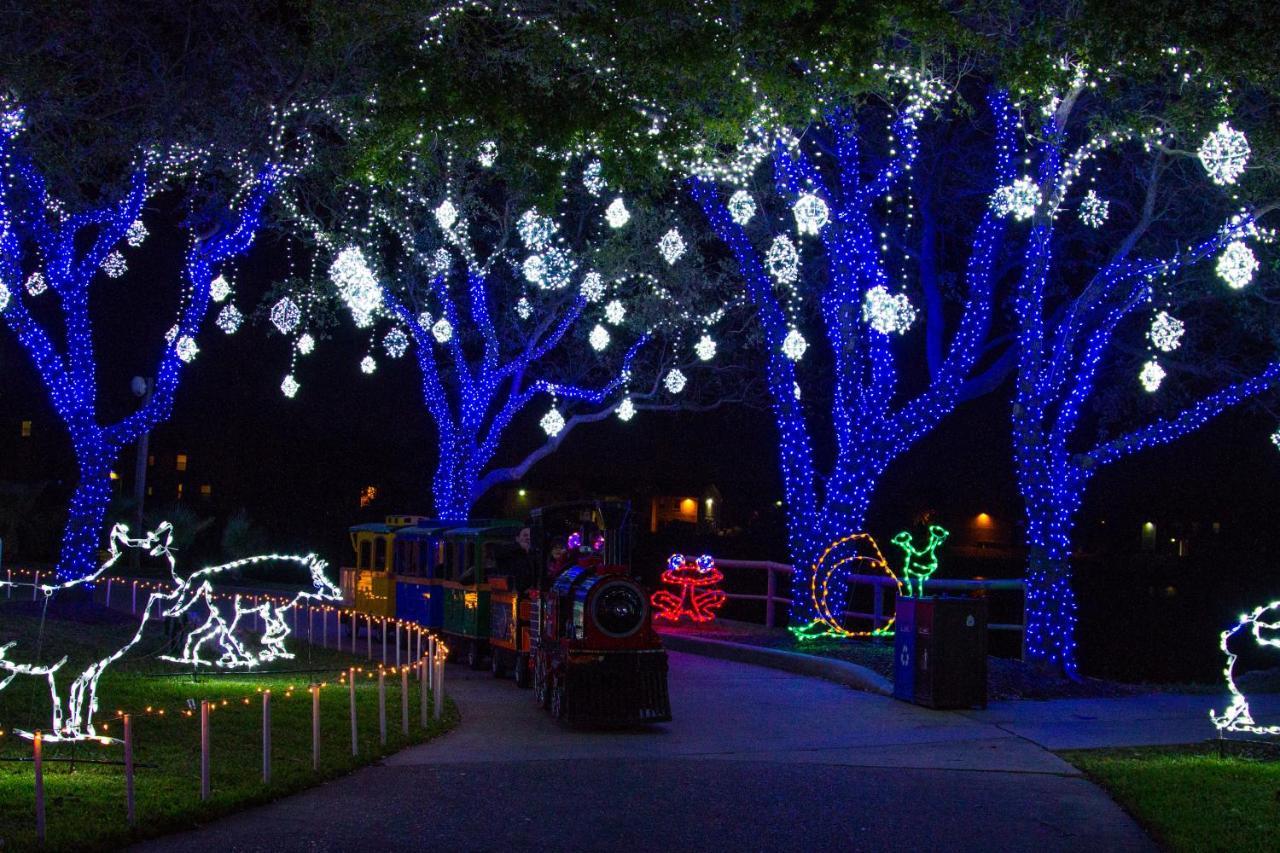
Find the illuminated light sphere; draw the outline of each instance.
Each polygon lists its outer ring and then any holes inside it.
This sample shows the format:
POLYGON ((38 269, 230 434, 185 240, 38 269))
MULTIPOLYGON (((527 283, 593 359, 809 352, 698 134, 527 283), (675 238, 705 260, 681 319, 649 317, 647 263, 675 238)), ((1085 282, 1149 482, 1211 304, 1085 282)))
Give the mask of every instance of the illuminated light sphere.
POLYGON ((611 338, 609 332, 603 325, 597 324, 590 333, 588 339, 592 348, 598 352, 605 350, 609 345, 611 338))
POLYGON ((536 210, 531 209, 522 214, 517 223, 517 230, 525 246, 532 251, 536 252, 540 251, 548 246, 557 228, 556 224, 553 219, 538 214, 536 210))
POLYGON ((457 209, 450 200, 446 198, 434 211, 434 216, 441 229, 447 231, 452 228, 457 221, 458 217, 458 213, 457 209))
POLYGON ((7 286, 0 280, 0 312, 3 312, 7 307, 10 301, 11 293, 7 286))
POLYGON ((294 398, 300 387, 294 377, 290 374, 285 377, 281 384, 280 389, 286 398, 294 398))
POLYGON ((568 252, 558 247, 550 247, 543 254, 543 276, 539 283, 544 289, 561 290, 568 286, 577 267, 576 263, 568 252))
POLYGON ((405 332, 401 329, 397 327, 388 332, 383 341, 383 347, 388 356, 393 359, 398 359, 402 357, 407 350, 409 345, 409 339, 405 332))
POLYGON ((1099 228, 1107 219, 1109 215, 1109 201, 1101 198, 1093 190, 1089 190, 1082 199, 1078 213, 1081 222, 1091 228, 1099 228))
POLYGON ((124 275, 127 270, 127 263, 123 255, 118 251, 111 251, 103 260, 101 264, 101 269, 105 275, 111 278, 119 278, 124 275))
POLYGON ((374 358, 370 355, 366 355, 360 363, 360 368, 363 373, 368 374, 373 374, 377 368, 377 364, 374 358))
POLYGON ((498 148, 497 143, 493 140, 484 140, 479 144, 476 155, 477 161, 482 168, 491 168, 495 164, 498 154, 498 148))
POLYGON ((737 190, 730 197, 728 204, 729 213, 734 222, 739 225, 746 225, 754 216, 756 212, 756 204, 750 194, 745 190, 737 190))
POLYGON ((1247 286, 1252 280, 1259 264, 1251 248, 1244 241, 1235 240, 1227 245, 1217 260, 1216 269, 1217 274, 1231 289, 1241 289, 1247 286))
POLYGON ((874 329, 883 334, 899 333, 904 334, 916 320, 916 311, 905 294, 892 294, 881 284, 867 291, 864 298, 863 309, 863 319, 874 329))
POLYGON ((605 213, 606 222, 612 228, 617 229, 626 225, 630 219, 630 212, 628 211, 622 198, 618 197, 613 200, 606 208, 605 213))
POLYGON ((382 305, 382 289, 367 262, 361 249, 354 245, 341 250, 330 267, 329 276, 351 313, 357 327, 364 328, 372 324, 375 313, 382 305))
POLYGON ((625 318, 626 314, 626 308, 620 300, 615 299, 609 302, 605 307, 605 318, 607 322, 615 326, 621 324, 625 318))
POLYGON ((442 317, 431 327, 431 332, 436 341, 441 344, 447 343, 453 337, 453 328, 451 324, 447 319, 442 317))
POLYGON ((47 288, 47 284, 42 274, 38 271, 33 271, 26 281, 25 287, 30 296, 37 296, 43 293, 47 288))
POLYGON ((589 271, 584 277, 580 287, 580 294, 589 302, 594 303, 600 301, 605 295, 605 286, 603 278, 601 274, 594 271, 589 271))
POLYGON ((526 258, 522 265, 522 272, 526 280, 531 283, 536 285, 541 286, 545 278, 546 270, 546 263, 541 255, 535 254, 526 258))
POLYGON ((429 331, 434 321, 432 314, 428 311, 424 311, 419 314, 417 321, 418 325, 423 329, 429 331))
POLYGON ((521 296, 517 302, 514 311, 521 320, 528 320, 531 316, 533 312, 532 304, 526 296, 521 296))
POLYGON ((236 333, 242 324, 244 319, 242 314, 233 303, 224 306, 215 319, 215 323, 225 334, 230 335, 236 333))
POLYGON ((301 319, 301 311, 289 296, 284 296, 270 310, 270 320, 281 334, 287 334, 293 331, 298 325, 301 319))
POLYGON ((1017 179, 1010 185, 998 188, 993 194, 990 202, 992 210, 1001 217, 1012 216, 1015 220, 1022 221, 1028 219, 1034 215, 1042 200, 1041 192, 1035 181, 1029 177, 1022 177, 1017 179))
POLYGON ((792 328, 785 337, 781 347, 783 354, 792 361, 798 361, 802 358, 808 347, 808 343, 798 329, 792 328))
POLYGON ((799 254, 793 242, 786 235, 781 235, 775 238, 766 254, 765 259, 766 266, 769 272, 779 283, 786 284, 794 283, 797 279, 799 274, 799 254))
POLYGON ((621 401, 616 410, 617 417, 624 422, 630 421, 634 416, 636 412, 635 406, 630 397, 626 397, 621 401))
POLYGON ((677 228, 672 228, 662 236, 657 245, 658 250, 668 265, 672 265, 684 255, 686 250, 685 243, 677 228))
POLYGON ((447 249, 441 247, 436 250, 432 257, 429 267, 431 274, 435 276, 445 275, 449 272, 452 265, 452 258, 447 249))
POLYGON ((1179 347, 1186 328, 1183 322, 1164 311, 1160 311, 1153 320, 1148 336, 1154 346, 1164 352, 1172 352, 1179 347))
POLYGON ((298 352, 303 355, 309 355, 314 351, 315 345, 315 339, 308 333, 304 333, 297 340, 296 345, 298 352))
POLYGON ((196 356, 199 352, 199 348, 195 340, 190 336, 185 335, 179 338, 175 346, 176 355, 185 363, 190 363, 196 356))
POLYGON ((1276 431, 1271 434, 1270 439, 1273 445, 1280 451, 1280 427, 1276 431))
POLYGON ((1157 391, 1166 375, 1165 371, 1155 358, 1154 358, 1145 363, 1139 374, 1139 380, 1145 390, 1149 393, 1153 393, 1157 391))
POLYGON ((673 368, 664 378, 664 386, 671 394, 678 394, 682 392, 686 385, 687 381, 686 377, 681 370, 677 368, 673 368))
POLYGON ((229 296, 231 292, 231 285, 223 275, 219 275, 210 282, 210 297, 216 302, 224 302, 229 296))
POLYGON ((603 177, 603 168, 602 163, 598 160, 593 160, 584 168, 582 180, 585 189, 593 196, 598 196, 606 187, 606 183, 603 177))
POLYGON ((793 214, 795 218, 798 232, 802 235, 818 235, 822 227, 829 222, 829 210, 827 204, 819 197, 811 193, 802 195, 795 203, 793 207, 793 214))
POLYGON ((132 247, 140 247, 149 235, 149 231, 140 219, 134 221, 126 231, 125 238, 128 245, 132 247))
POLYGON ((1219 185, 1230 185, 1235 183, 1246 168, 1251 152, 1249 144, 1245 134, 1232 128, 1225 120, 1205 138, 1197 152, 1202 165, 1213 182, 1219 185))
POLYGON ((709 361, 715 356, 717 349, 717 344, 709 334, 704 333, 694 347, 695 352, 698 358, 703 361, 709 361))
POLYGON ((554 437, 561 433, 565 427, 565 420, 562 414, 553 406, 540 420, 539 424, 548 437, 554 437))

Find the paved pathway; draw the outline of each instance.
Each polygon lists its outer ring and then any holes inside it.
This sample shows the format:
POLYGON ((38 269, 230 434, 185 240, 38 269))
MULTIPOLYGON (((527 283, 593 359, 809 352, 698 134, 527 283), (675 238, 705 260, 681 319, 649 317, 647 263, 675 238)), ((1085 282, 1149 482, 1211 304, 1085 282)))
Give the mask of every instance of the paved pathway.
POLYGON ((456 732, 316 789, 138 848, 147 851, 557 850, 697 851, 945 850, 1151 850, 1151 841, 1107 796, 1046 750, 999 724, 999 710, 970 714, 932 712, 820 680, 757 667, 673 653, 671 683, 675 722, 635 732, 585 731, 560 727, 511 684, 450 666, 447 684, 464 717, 456 732))

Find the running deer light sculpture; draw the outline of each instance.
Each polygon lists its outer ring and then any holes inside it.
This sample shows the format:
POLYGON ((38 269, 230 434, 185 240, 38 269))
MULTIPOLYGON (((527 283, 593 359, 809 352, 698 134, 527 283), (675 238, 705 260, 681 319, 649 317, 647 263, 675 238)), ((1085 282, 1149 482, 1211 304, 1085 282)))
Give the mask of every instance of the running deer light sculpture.
MULTIPOLYGON (((45 741, 110 740, 96 734, 92 716, 98 710, 97 682, 107 668, 140 642, 147 624, 155 617, 183 617, 202 605, 207 615, 205 622, 186 636, 180 656, 161 656, 169 662, 225 668, 253 667, 265 662, 294 657, 283 645, 290 632, 285 618, 289 611, 305 601, 330 602, 341 599, 340 590, 323 574, 327 564, 315 555, 260 555, 194 571, 185 577, 179 575, 172 549, 173 527, 166 521, 141 538, 130 538, 127 524, 114 525, 108 541, 108 558, 94 574, 63 583, 35 585, 45 596, 101 580, 131 547, 165 559, 169 563, 170 584, 150 593, 136 631, 124 645, 90 665, 73 680, 65 707, 57 689, 56 676, 67 658, 46 666, 10 663, 5 657, 12 643, 0 647, 0 690, 18 675, 34 675, 47 677, 52 708, 52 731, 44 736, 45 741), (254 600, 235 591, 218 592, 218 587, 240 567, 267 561, 291 562, 307 568, 312 586, 281 597, 260 597, 254 600), (236 635, 245 616, 260 616, 264 627, 256 649, 236 635), (211 643, 220 649, 217 658, 204 659, 200 652, 211 643)), ((32 585, 0 581, 0 587, 32 585)), ((31 738, 30 732, 16 730, 20 736, 31 738)))

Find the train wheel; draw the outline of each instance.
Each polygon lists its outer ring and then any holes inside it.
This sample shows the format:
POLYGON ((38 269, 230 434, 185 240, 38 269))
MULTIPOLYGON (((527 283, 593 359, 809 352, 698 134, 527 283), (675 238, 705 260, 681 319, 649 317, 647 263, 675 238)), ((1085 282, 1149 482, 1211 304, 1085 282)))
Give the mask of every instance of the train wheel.
POLYGON ((563 719, 566 711, 564 679, 560 677, 555 677, 551 689, 550 708, 552 716, 558 720, 563 719))
POLYGON ((549 692, 547 682, 547 673, 544 656, 538 655, 535 659, 533 682, 534 695, 535 701, 539 707, 547 708, 549 704, 549 692))
POLYGON ((516 686, 522 689, 526 689, 531 686, 532 680, 529 665, 528 654, 517 654, 514 670, 514 678, 516 686))

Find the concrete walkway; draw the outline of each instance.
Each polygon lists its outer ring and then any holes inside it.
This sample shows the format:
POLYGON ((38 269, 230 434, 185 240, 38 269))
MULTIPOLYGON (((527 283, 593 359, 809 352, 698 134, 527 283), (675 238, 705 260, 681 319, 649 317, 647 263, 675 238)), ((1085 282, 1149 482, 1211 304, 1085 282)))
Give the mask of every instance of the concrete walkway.
POLYGON ((559 726, 510 683, 451 666, 447 678, 464 720, 454 733, 306 793, 137 848, 150 851, 555 850, 771 850, 1151 850, 1151 841, 1105 794, 1002 718, 1000 708, 971 714, 933 712, 821 680, 738 663, 671 653, 674 722, 638 731, 583 731, 559 726))

